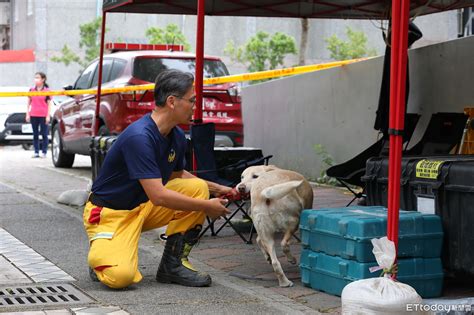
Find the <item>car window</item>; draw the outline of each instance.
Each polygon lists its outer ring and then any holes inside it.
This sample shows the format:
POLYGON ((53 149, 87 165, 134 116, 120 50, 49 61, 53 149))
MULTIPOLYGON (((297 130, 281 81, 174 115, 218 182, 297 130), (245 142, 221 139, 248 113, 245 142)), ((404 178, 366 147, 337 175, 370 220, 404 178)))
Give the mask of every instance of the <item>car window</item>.
POLYGON ((112 68, 110 75, 109 81, 112 81, 116 79, 122 74, 124 69, 126 65, 126 61, 125 60, 115 59, 114 60, 112 68))
POLYGON ((77 80, 75 84, 74 89, 85 89, 89 88, 90 84, 90 79, 98 63, 96 62, 87 67, 83 72, 79 78, 77 80))
MULTIPOLYGON (((195 73, 195 59, 184 59, 162 58, 151 58, 147 57, 145 58, 136 58, 134 63, 133 76, 139 79, 150 82, 154 82, 158 74, 164 70, 169 69, 176 69, 181 71, 195 73)), ((204 77, 208 78, 230 75, 224 63, 219 60, 204 60, 204 77)))
MULTIPOLYGON (((113 60, 109 59, 104 59, 103 64, 102 83, 103 84, 110 81, 109 76, 110 76, 113 60)), ((99 70, 97 66, 97 69, 95 70, 94 75, 92 82, 91 87, 96 87, 98 84, 98 74, 99 70)))

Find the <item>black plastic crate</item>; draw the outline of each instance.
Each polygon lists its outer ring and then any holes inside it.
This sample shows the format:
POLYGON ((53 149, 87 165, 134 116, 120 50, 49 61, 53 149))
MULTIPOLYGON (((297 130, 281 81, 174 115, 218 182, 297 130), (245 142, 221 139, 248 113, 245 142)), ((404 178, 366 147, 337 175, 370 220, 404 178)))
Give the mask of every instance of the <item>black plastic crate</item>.
POLYGON ((92 137, 90 147, 90 152, 92 168, 92 179, 95 180, 101 168, 106 155, 108 151, 117 138, 117 136, 95 136, 97 137, 92 137))
MULTIPOLYGON (((400 192, 400 208, 404 210, 412 210, 427 213, 435 213, 441 217, 445 234, 442 254, 443 264, 450 274, 456 276, 466 275, 474 277, 474 252, 471 248, 474 243, 474 234, 472 230, 474 226, 474 155, 452 155, 450 156, 418 157, 406 157, 402 159, 401 187, 400 192)), ((367 205, 387 206, 388 176, 388 158, 374 158, 367 162, 366 174, 362 179, 366 183, 367 205)))
MULTIPOLYGON (((366 173, 361 179, 365 184, 367 199, 367 205, 371 206, 375 205, 379 205, 387 207, 388 193, 388 167, 389 161, 387 157, 375 157, 368 160, 366 164, 366 173)), ((421 157, 419 158, 402 158, 402 170, 400 180, 400 208, 404 210, 414 210, 411 202, 408 182, 413 168, 410 165, 417 162, 422 159, 421 157)))

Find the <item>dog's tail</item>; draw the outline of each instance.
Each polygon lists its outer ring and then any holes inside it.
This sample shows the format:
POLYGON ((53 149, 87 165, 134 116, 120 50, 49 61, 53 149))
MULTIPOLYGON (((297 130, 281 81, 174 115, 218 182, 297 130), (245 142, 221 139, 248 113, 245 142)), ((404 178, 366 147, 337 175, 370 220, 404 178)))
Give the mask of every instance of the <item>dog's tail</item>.
POLYGON ((298 188, 303 182, 303 180, 300 180, 296 181, 290 181, 279 184, 274 185, 266 188, 261 192, 261 196, 267 199, 271 199, 274 200, 282 198, 288 194, 292 191, 298 188))

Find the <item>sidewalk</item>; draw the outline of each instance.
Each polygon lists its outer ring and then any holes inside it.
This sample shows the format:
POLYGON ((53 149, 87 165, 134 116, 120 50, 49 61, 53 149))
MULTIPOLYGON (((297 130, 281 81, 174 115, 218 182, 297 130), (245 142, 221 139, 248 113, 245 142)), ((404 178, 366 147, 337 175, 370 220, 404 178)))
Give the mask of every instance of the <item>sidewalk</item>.
MULTIPOLYGON (((195 251, 193 251, 193 256, 210 266, 223 271, 232 277, 237 277, 260 286, 268 288, 276 293, 287 297, 314 309, 320 312, 337 314, 340 306, 340 298, 307 288, 301 284, 299 266, 288 263, 282 251, 278 240, 276 243, 278 258, 287 277, 296 285, 290 288, 280 288, 272 267, 265 260, 255 241, 255 235, 252 245, 245 244, 241 238, 229 227, 225 227, 219 236, 210 236, 210 232, 204 236, 195 251)), ((352 199, 352 195, 345 194, 343 189, 324 187, 315 187, 313 208, 332 207, 344 207, 352 199)), ((291 251, 299 263, 299 258, 301 250, 301 246, 294 238, 291 251)))
MULTIPOLYGON (((10 290, 15 286, 24 285, 67 284, 85 294, 92 301, 71 305, 64 303, 59 306, 16 306, 8 308, 9 312, 30 311, 23 315, 69 314, 168 314, 340 314, 340 298, 301 286, 298 266, 289 264, 277 245, 279 259, 286 274, 296 285, 291 288, 279 288, 272 267, 264 259, 256 244, 246 245, 228 226, 216 237, 205 235, 191 255, 192 262, 200 269, 213 275, 213 286, 209 288, 188 288, 176 285, 157 284, 155 274, 164 247, 159 237, 160 231, 156 230, 144 233, 139 248, 139 267, 144 277, 142 282, 127 289, 115 291, 89 280, 87 262, 88 242, 82 226, 82 208, 67 207, 56 203, 56 199, 63 191, 73 189, 85 189, 89 181, 90 161, 88 157, 77 157, 74 169, 54 169, 49 159, 30 160, 31 153, 16 147, 10 148, 0 147, 0 300, 3 290, 10 290), (11 235, 10 240, 14 246, 5 250, 5 232, 11 235)), ((344 207, 352 196, 342 189, 327 187, 316 187, 313 208, 330 207, 344 207)), ((474 286, 462 287, 455 284, 446 284, 443 300, 474 297, 474 286)), ((295 257, 299 256, 300 244, 291 244, 291 250, 295 257)), ((0 312, 7 311, 0 303, 0 312)), ((440 303, 439 299, 425 302, 440 303)))
MULTIPOLYGON (((64 278, 71 277, 75 280, 60 282, 72 285, 91 298, 92 302, 78 305, 57 307, 25 306, 9 307, 11 312, 53 309, 60 314, 81 313, 78 307, 113 307, 111 314, 121 310, 134 314, 275 314, 321 314, 340 314, 340 299, 300 286, 298 265, 289 265, 284 258, 279 259, 286 274, 296 285, 292 288, 279 288, 271 265, 267 264, 256 244, 247 245, 227 227, 219 237, 205 236, 191 255, 192 262, 200 269, 213 275, 213 286, 209 288, 186 288, 181 286, 158 284, 154 278, 163 248, 158 231, 151 231, 143 234, 139 251, 139 267, 144 277, 142 282, 125 290, 113 291, 98 283, 91 282, 88 276, 87 261, 87 239, 82 227, 82 209, 59 205, 54 201, 61 192, 71 189, 86 189, 90 163, 88 157, 78 157, 74 169, 55 169, 49 160, 30 160, 30 153, 17 148, 0 147, 0 227, 16 239, 40 255, 37 259, 44 264, 46 260, 60 270, 50 271, 53 281, 58 273, 64 278)), ((4 283, 0 280, 0 289, 21 283, 43 284, 45 279, 34 278, 36 265, 33 260, 29 269, 16 264, 0 251, 4 264, 0 264, 0 268, 7 266, 17 278, 11 277, 4 283)), ((315 205, 329 205, 328 197, 333 196, 333 206, 344 205, 349 197, 338 190, 322 188, 316 190, 315 205)), ((104 314, 108 312, 86 309, 83 313, 104 314)), ((293 244, 292 249, 295 256, 299 256, 299 244, 293 244)))

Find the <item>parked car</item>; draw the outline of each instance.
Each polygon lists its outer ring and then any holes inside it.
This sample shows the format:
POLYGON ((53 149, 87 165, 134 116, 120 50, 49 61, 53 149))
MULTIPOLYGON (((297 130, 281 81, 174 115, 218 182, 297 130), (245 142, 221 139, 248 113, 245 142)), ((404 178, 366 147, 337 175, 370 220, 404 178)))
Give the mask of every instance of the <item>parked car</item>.
MULTIPOLYGON (((135 50, 133 51, 121 51, 104 56, 102 87, 119 87, 153 83, 157 75, 165 69, 177 69, 189 72, 195 72, 195 55, 179 51, 135 50)), ((75 154, 89 155, 90 140, 93 134, 96 99, 96 95, 77 95, 62 103, 58 110, 54 114, 52 122, 52 150, 53 162, 56 167, 71 167, 73 163, 75 154)), ((216 123, 216 145, 239 146, 243 145, 243 130, 241 110, 240 88, 234 84, 224 84, 204 87, 204 98, 203 121, 216 123)), ((152 90, 144 92, 126 92, 103 95, 101 99, 99 135, 118 135, 130 124, 152 110, 155 106, 152 90)), ((85 69, 73 85, 64 88, 73 90, 93 88, 97 86, 98 78, 98 59, 85 69)), ((204 62, 204 74, 205 78, 224 76, 229 74, 225 65, 219 58, 206 56, 204 62)), ((188 131, 189 126, 182 126, 184 130, 188 131)))
MULTIPOLYGON (((0 143, 18 144, 22 144, 24 149, 29 149, 33 142, 32 125, 25 121, 28 98, 26 97, 0 97, 0 143)), ((5 92, 25 92, 29 91, 29 87, 0 87, 0 91, 5 92)), ((53 107, 51 110, 51 114, 56 110, 61 99, 65 97, 53 97, 53 107)))

